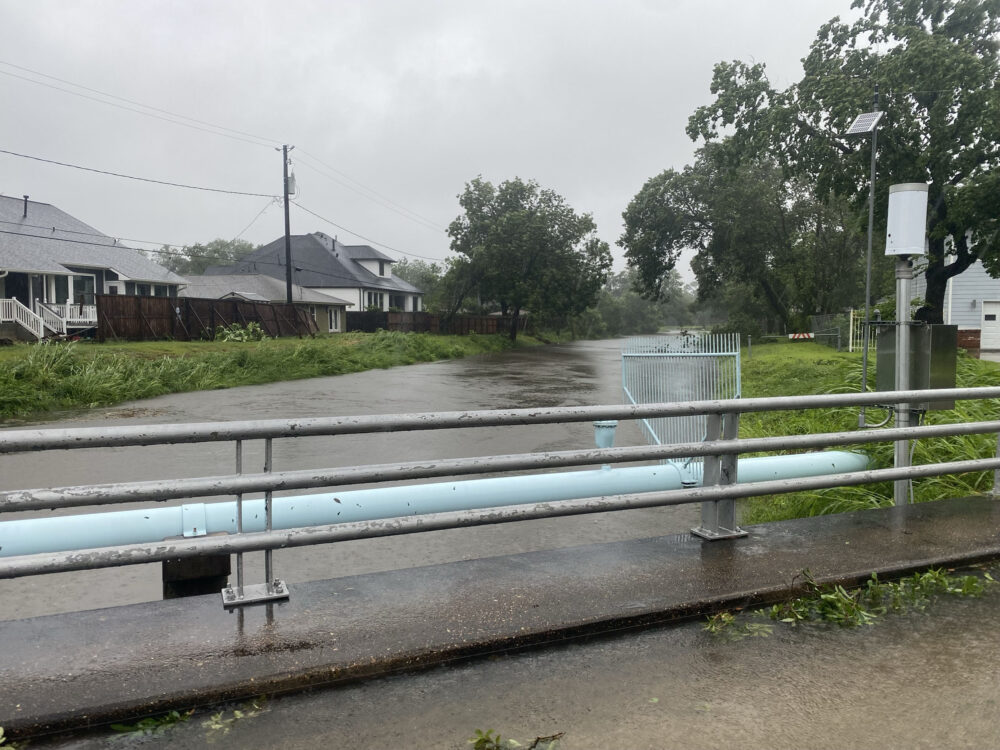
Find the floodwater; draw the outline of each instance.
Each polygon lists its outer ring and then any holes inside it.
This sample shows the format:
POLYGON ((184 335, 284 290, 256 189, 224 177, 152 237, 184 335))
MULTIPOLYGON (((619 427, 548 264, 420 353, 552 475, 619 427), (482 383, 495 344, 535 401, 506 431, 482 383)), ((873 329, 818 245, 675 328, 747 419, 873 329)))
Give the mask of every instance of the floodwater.
POLYGON ((527 747, 535 737, 564 733, 559 750, 636 750, 740 748, 839 750, 846 748, 994 748, 1000 746, 1000 676, 995 655, 999 639, 994 624, 1000 616, 1000 593, 995 586, 980 600, 943 595, 924 610, 880 617, 875 625, 848 629, 832 625, 789 626, 776 623, 770 636, 732 640, 705 632, 702 623, 623 633, 599 639, 552 644, 548 648, 456 663, 427 671, 271 699, 255 708, 246 704, 202 709, 157 737, 135 737, 107 731, 38 745, 63 750, 130 747, 288 749, 318 748, 466 748, 475 730, 493 729, 527 747))
MULTIPOLYGON (((622 404, 620 341, 598 341, 537 348, 325 378, 166 396, 122 405, 38 426, 53 427, 196 422, 532 407, 622 404)), ((510 553, 676 533, 697 525, 699 511, 695 505, 523 522, 275 551, 275 574, 290 583, 510 553)), ((275 440, 274 470, 318 468, 427 459, 593 448, 593 427, 588 423, 275 440)), ((235 472, 233 443, 82 450, 0 456, 0 489, 15 489, 162 478, 230 474, 235 472)), ((160 565, 153 564, 0 581, 0 620, 154 600, 161 596, 160 565)), ((246 472, 263 468, 263 440, 247 443, 246 472)), ((644 442, 635 423, 620 424, 616 445, 635 445, 644 442)), ((247 554, 248 583, 263 581, 263 553, 247 554)), ((64 512, 101 512, 99 507, 64 512)))
MULTIPOLYGON (((887 616, 871 627, 844 630, 833 626, 788 627, 776 623, 770 636, 732 640, 705 632, 700 622, 552 644, 529 651, 453 663, 433 669, 271 699, 258 707, 236 705, 203 709, 161 735, 146 737, 110 732, 34 740, 31 746, 78 750, 131 747, 202 748, 466 748, 475 729, 494 729, 528 747, 533 738, 565 732, 559 750, 694 748, 983 748, 1000 746, 1000 674, 993 655, 1000 640, 993 625, 1000 616, 1000 591, 979 599, 942 598, 923 611, 887 616)), ((105 410, 58 425, 187 422, 238 419, 612 403, 620 403, 619 342, 581 343, 309 381, 165 397, 105 410)), ((290 583, 496 554, 674 533, 696 524, 697 507, 690 506, 462 529, 275 552, 276 572, 290 583)), ((589 424, 278 441, 275 447, 275 469, 303 468, 440 457, 568 449, 593 445, 589 424)), ((222 473, 233 470, 230 445, 85 451, 0 457, 0 484, 5 488, 222 473)), ((0 619, 149 600, 160 596, 159 565, 0 581, 0 619)), ((617 444, 642 442, 634 426, 622 426, 617 444)))

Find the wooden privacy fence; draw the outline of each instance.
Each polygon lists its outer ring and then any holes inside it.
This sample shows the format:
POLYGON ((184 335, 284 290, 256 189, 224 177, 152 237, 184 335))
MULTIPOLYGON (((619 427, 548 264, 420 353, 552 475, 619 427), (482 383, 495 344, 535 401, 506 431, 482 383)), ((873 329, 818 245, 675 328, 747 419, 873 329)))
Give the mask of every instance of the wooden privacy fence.
MULTIPOLYGON (((373 332, 380 329, 390 331, 444 333, 463 335, 472 333, 481 334, 508 333, 510 325, 510 317, 458 315, 449 320, 444 317, 425 312, 389 312, 368 311, 364 312, 346 312, 346 331, 373 332)), ((523 330, 527 318, 522 317, 519 322, 519 329, 523 330)))
POLYGON ((271 337, 313 335, 317 330, 317 326, 308 313, 294 305, 262 303, 230 299, 210 299, 98 295, 96 299, 98 318, 97 337, 98 341, 115 340, 154 340, 163 339, 190 340, 214 338, 214 330, 219 326, 259 324, 266 334, 271 337))

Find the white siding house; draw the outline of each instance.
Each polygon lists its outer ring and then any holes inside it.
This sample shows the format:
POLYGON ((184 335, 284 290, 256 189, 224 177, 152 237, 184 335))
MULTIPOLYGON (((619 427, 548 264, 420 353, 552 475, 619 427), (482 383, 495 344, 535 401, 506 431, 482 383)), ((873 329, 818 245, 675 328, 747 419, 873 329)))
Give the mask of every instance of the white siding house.
POLYGON ((52 205, 19 198, 0 196, 0 314, 0 336, 31 340, 81 333, 97 325, 96 296, 117 295, 175 297, 183 279, 139 252, 104 234, 52 205))
MULTIPOLYGON (((943 323, 958 326, 960 346, 972 349, 1000 349, 1000 279, 991 278, 978 260, 962 273, 948 280, 944 302, 943 323)), ((926 289, 925 277, 921 274, 914 279, 913 297, 923 297, 926 289)))

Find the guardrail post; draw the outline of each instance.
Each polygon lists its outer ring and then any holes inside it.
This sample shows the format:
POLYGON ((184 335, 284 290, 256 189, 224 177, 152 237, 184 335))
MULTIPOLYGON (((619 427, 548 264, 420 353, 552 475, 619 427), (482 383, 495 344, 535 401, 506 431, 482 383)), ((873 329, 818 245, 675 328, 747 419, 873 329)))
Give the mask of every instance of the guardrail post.
MULTIPOLYGON (((994 470, 994 478, 992 494, 994 499, 1000 499, 1000 469, 994 470)), ((1000 433, 998 433, 997 440, 997 444, 996 457, 1000 458, 1000 433)))
MULTIPOLYGON (((735 499, 701 502, 701 526, 691 529, 692 534, 706 540, 715 540, 736 538, 746 536, 747 532, 739 528, 736 522, 735 499)), ((737 482, 737 454, 719 455, 705 455, 703 473, 703 486, 727 485, 737 482)), ((706 441, 731 440, 738 437, 739 413, 707 415, 706 441)))
MULTIPOLYGON (((264 553, 265 575, 265 583, 248 586, 243 586, 243 569, 242 554, 238 554, 238 585, 236 591, 229 585, 220 591, 225 609, 231 609, 251 604, 269 603, 290 598, 287 585, 273 574, 273 549, 266 549, 264 553)), ((272 532, 273 504, 273 492, 268 489, 265 493, 265 532, 272 532)), ((265 438, 264 473, 271 473, 273 456, 273 438, 265 438)), ((237 535, 243 534, 242 494, 237 494, 237 535)), ((242 473, 242 452, 241 441, 237 441, 237 473, 242 473)))

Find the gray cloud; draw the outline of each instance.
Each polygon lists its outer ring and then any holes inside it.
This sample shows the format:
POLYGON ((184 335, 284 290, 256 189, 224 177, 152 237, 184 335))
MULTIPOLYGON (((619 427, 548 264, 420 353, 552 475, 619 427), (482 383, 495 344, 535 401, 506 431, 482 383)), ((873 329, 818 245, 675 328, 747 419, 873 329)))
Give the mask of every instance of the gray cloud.
MULTIPOLYGON (((301 204, 348 229, 401 251, 439 259, 449 252, 444 228, 459 212, 456 197, 466 181, 481 173, 486 179, 532 178, 564 195, 577 210, 593 213, 603 237, 612 245, 620 232, 620 213, 645 180, 665 168, 684 166, 695 148, 682 131, 693 108, 708 101, 712 64, 725 58, 766 61, 773 81, 782 86, 798 78, 799 63, 820 24, 837 13, 849 13, 849 0, 745 0, 580 2, 326 2, 85 0, 81 2, 0 0, 0 60, 194 118, 292 145, 301 204), (344 174, 435 224, 407 219, 405 210, 363 197, 344 174)), ((280 192, 281 161, 271 144, 257 145, 169 123, 0 74, 0 148, 93 167, 185 183, 258 192, 280 192)), ((235 236, 267 204, 267 200, 186 191, 101 176, 0 155, 0 192, 52 203, 111 235, 181 244, 235 236)), ((274 205, 243 236, 255 242, 268 242, 283 232, 280 206, 274 205)), ((293 232, 328 231, 349 242, 357 238, 292 207, 293 232)), ((0 72, 38 78, 2 64, 0 72)))

